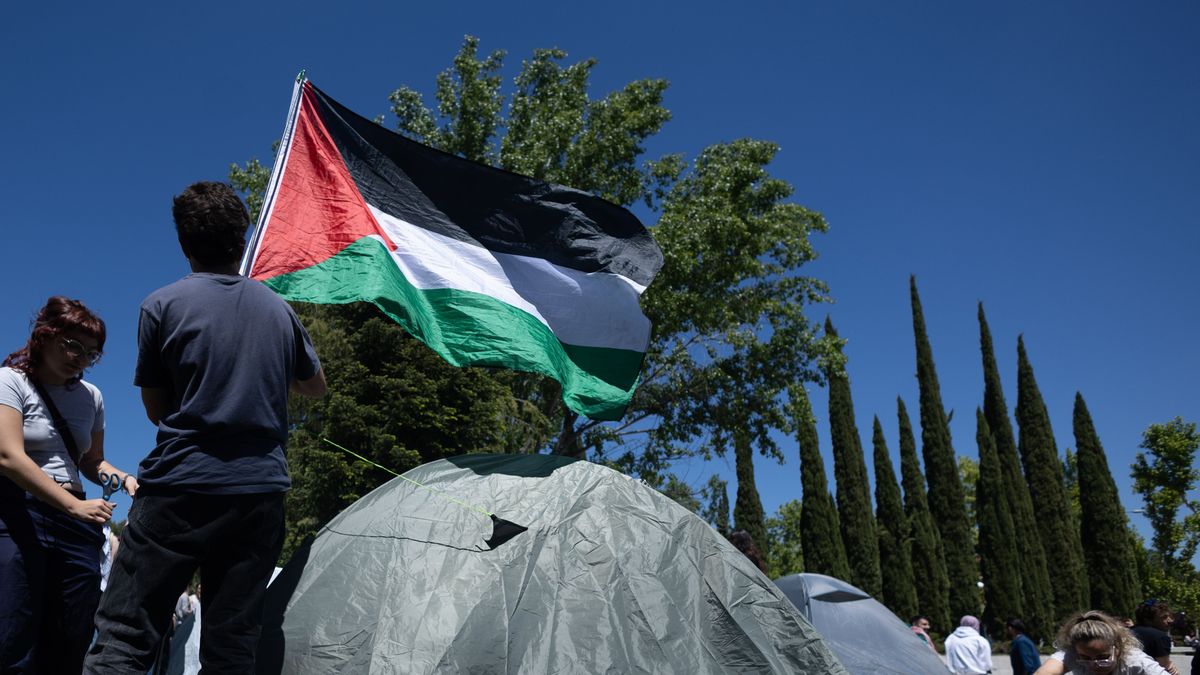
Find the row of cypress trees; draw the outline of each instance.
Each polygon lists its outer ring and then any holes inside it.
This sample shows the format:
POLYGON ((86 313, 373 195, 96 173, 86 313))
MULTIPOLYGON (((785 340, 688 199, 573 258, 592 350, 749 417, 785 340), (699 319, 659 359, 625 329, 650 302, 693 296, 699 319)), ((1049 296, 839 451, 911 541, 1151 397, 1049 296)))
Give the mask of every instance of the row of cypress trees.
MULTIPOLYGON (((1014 436, 982 302, 978 310, 984 383, 983 406, 976 409, 976 441, 979 457, 975 523, 970 523, 915 278, 910 287, 920 400, 923 472, 918 458, 912 424, 903 399, 897 398, 901 484, 897 481, 879 417, 873 418, 874 513, 872 509, 864 455, 854 413, 849 377, 843 369, 828 365, 829 419, 837 497, 831 495, 819 449, 815 418, 803 387, 790 392, 797 423, 803 496, 800 534, 805 570, 846 579, 876 597, 903 618, 924 613, 940 631, 949 631, 963 614, 981 615, 992 634, 1002 634, 1005 619, 1022 617, 1034 636, 1049 638, 1059 620, 1077 609, 1098 608, 1128 616, 1135 604, 1138 587, 1133 541, 1107 461, 1081 394, 1076 394, 1074 416, 1080 502, 1078 518, 1069 499, 1049 417, 1022 340, 1018 337, 1017 419, 1020 436, 1014 436)), ((738 505, 744 510, 737 526, 748 530, 757 498, 750 475, 739 475, 738 505), (751 483, 745 496, 740 486, 744 479, 751 483)), ((836 329, 827 318, 825 332, 836 337, 836 329)), ((750 459, 739 457, 739 474, 750 459)))

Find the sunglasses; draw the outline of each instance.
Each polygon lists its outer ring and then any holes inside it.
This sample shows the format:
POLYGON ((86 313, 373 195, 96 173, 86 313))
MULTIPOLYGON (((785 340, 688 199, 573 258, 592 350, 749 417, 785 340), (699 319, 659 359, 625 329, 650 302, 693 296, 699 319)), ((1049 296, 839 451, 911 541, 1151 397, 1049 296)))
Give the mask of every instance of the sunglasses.
POLYGON ((101 351, 87 349, 83 344, 76 340, 69 338, 61 338, 61 344, 65 352, 72 358, 81 358, 86 362, 88 366, 93 366, 101 359, 102 355, 101 351))
POLYGON ((1111 655, 1095 658, 1088 658, 1075 654, 1075 660, 1080 664, 1086 666, 1090 665, 1099 668, 1104 669, 1111 668, 1115 662, 1115 658, 1111 655))

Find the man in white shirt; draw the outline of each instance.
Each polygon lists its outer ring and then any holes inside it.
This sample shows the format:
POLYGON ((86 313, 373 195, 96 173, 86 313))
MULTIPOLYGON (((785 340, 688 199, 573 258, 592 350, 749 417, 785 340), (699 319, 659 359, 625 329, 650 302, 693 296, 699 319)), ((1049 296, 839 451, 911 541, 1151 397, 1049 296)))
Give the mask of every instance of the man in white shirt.
POLYGON ((991 672, 993 667, 990 643, 979 634, 980 622, 975 616, 967 615, 962 617, 960 625, 945 641, 945 651, 949 668, 955 675, 984 675, 991 672))

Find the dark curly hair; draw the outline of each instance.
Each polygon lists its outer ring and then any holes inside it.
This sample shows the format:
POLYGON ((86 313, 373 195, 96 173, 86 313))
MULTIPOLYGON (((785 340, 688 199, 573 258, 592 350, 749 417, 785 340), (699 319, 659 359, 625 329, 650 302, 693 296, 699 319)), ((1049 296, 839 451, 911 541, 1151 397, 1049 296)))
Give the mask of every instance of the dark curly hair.
MULTIPOLYGON (((31 334, 25 346, 10 354, 3 362, 2 366, 7 366, 31 376, 36 374, 43 361, 45 348, 68 332, 77 332, 95 340, 99 351, 103 350, 106 337, 106 324, 80 301, 60 296, 52 296, 39 311, 31 323, 31 334)), ((73 384, 79 381, 80 376, 67 384, 73 384)))
POLYGON ((1138 605, 1135 611, 1135 621, 1137 625, 1156 627, 1172 615, 1169 603, 1165 600, 1149 599, 1138 605))
POLYGON ((180 245, 185 254, 205 265, 222 265, 239 261, 245 245, 245 233, 249 223, 249 215, 244 205, 232 187, 224 183, 204 181, 193 184, 174 198, 172 212, 180 245))

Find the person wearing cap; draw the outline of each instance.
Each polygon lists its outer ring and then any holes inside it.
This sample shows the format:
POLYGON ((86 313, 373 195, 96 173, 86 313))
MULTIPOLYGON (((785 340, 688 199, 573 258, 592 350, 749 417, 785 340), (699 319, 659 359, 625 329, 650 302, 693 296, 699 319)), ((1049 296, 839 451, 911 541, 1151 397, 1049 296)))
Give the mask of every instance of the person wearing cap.
POLYGON ((945 651, 949 668, 956 675, 984 675, 992 672, 993 666, 990 643, 979 634, 980 620, 972 615, 966 615, 961 618, 959 627, 945 640, 945 651))

